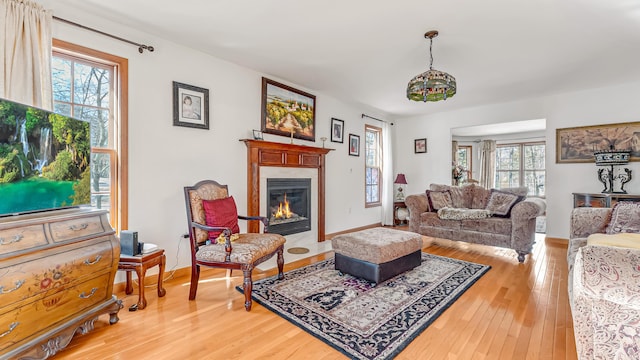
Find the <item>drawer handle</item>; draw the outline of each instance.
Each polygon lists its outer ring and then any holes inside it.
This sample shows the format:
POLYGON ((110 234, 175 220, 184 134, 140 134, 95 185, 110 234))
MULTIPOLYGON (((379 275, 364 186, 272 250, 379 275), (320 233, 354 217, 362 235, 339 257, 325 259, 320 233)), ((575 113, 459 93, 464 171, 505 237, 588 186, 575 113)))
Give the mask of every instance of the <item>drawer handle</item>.
POLYGON ((87 299, 91 297, 95 294, 98 289, 99 288, 93 287, 90 293, 91 294, 86 295, 85 292, 82 292, 80 295, 79 293, 79 297, 83 299, 87 299))
POLYGON ((77 231, 83 230, 87 228, 89 224, 87 223, 83 223, 79 225, 70 225, 68 230, 77 231))
POLYGON ((22 234, 18 234, 14 236, 13 237, 9 242, 5 241, 5 239, 0 237, 0 245, 8 245, 13 243, 18 242, 23 239, 24 236, 22 234))
POLYGON ((85 259, 84 264, 87 265, 93 265, 98 263, 101 259, 101 255, 97 255, 94 261, 90 261, 89 259, 85 259))
POLYGON ((4 286, 0 285, 0 294, 5 294, 10 293, 20 288, 25 282, 25 280, 19 280, 15 282, 15 287, 11 289, 6 290, 5 291, 4 286))
POLYGON ((14 322, 10 324, 9 328, 10 329, 4 332, 5 333, 0 334, 0 338, 10 334, 20 323, 18 322, 14 322))

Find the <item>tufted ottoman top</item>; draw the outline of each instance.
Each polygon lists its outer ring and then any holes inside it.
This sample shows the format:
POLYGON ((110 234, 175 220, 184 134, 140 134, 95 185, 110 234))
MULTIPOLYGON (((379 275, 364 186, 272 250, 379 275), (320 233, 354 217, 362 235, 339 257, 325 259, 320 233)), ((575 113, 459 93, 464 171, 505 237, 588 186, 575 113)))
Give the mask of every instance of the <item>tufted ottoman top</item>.
POLYGON ((335 252, 341 255, 377 264, 385 263, 420 250, 423 244, 421 235, 411 232, 379 227, 335 236, 332 240, 332 245, 335 252))

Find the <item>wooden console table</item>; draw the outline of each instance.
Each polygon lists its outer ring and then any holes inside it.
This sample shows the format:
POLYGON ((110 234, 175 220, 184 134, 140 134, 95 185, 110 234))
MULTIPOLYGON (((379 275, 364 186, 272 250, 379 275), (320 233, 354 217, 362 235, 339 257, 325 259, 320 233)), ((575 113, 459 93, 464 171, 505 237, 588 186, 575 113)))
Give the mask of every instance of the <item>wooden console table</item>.
POLYGON ((158 297, 162 297, 166 294, 166 290, 163 287, 163 278, 166 261, 166 257, 163 249, 158 249, 149 253, 133 256, 121 254, 118 266, 118 270, 126 270, 126 283, 125 292, 127 295, 133 292, 132 278, 131 271, 135 271, 138 277, 139 289, 139 295, 137 305, 137 309, 143 310, 147 304, 144 293, 144 280, 147 269, 154 266, 159 265, 159 271, 157 285, 157 291, 158 297))
POLYGON ((573 204, 574 208, 581 207, 611 207, 620 201, 640 202, 640 195, 625 194, 605 193, 573 193, 573 204))

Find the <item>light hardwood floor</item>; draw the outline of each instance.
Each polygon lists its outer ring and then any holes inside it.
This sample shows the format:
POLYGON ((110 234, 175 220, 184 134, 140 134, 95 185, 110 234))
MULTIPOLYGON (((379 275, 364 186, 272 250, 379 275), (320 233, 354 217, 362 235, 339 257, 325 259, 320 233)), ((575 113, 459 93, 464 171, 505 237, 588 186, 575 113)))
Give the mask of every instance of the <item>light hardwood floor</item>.
MULTIPOLYGON (((493 268, 467 291, 395 359, 577 359, 567 289, 566 247, 538 235, 533 255, 527 256, 525 264, 518 264, 515 251, 425 237, 423 251, 430 253, 489 265, 493 268)), ((137 293, 126 295, 122 291, 115 294, 125 302, 118 324, 110 326, 106 315, 95 322, 95 331, 84 335, 77 335, 68 347, 58 354, 56 359, 341 359, 345 356, 299 328, 254 302, 252 312, 244 311, 243 296, 234 289, 243 282, 236 272, 228 280, 222 270, 203 269, 196 300, 188 301, 189 279, 184 276, 166 281, 167 296, 158 299, 154 288, 146 288, 147 308, 134 312, 127 311, 128 306, 137 301, 137 293)), ((286 265, 285 271, 332 256, 331 252, 286 265)), ((275 270, 254 275, 255 280, 274 275, 275 270)))

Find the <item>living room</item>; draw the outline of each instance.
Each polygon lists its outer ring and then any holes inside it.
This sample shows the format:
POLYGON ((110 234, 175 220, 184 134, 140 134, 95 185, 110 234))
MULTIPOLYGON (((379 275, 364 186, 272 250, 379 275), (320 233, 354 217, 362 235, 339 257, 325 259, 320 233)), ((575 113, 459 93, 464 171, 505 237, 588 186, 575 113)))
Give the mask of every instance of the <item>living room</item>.
MULTIPOLYGON (((380 92, 377 102, 364 102, 349 89, 349 77, 345 72, 345 90, 331 93, 325 79, 314 73, 314 63, 283 64, 279 67, 246 67, 240 54, 235 62, 215 55, 225 47, 244 46, 230 35, 238 30, 231 28, 216 28, 216 43, 208 43, 207 36, 188 41, 154 35, 160 26, 130 26, 136 12, 142 18, 149 5, 138 3, 122 5, 122 9, 98 2, 58 1, 42 0, 42 4, 56 16, 154 47, 154 51, 140 53, 135 46, 59 21, 52 22, 52 38, 128 58, 128 189, 126 226, 119 230, 137 230, 141 241, 156 244, 167 253, 167 270, 190 267, 188 240, 183 238, 187 228, 183 187, 204 179, 213 179, 228 185, 242 215, 247 209, 247 148, 241 139, 253 138, 253 130, 261 128, 261 78, 265 77, 317 96, 315 142, 294 138, 294 144, 335 149, 326 156, 325 233, 334 234, 380 223, 381 208, 364 206, 364 156, 349 156, 347 143, 330 142, 331 121, 334 117, 344 121, 344 138, 353 133, 363 139, 365 125, 381 126, 380 118, 392 124, 393 174, 404 173, 408 181, 405 194, 423 193, 431 183, 451 184, 451 128, 539 119, 545 119, 546 164, 547 238, 568 241, 573 192, 601 192, 594 163, 556 163, 556 129, 637 121, 636 94, 640 93, 640 70, 632 61, 637 59, 636 46, 637 21, 630 14, 632 9, 606 7, 587 0, 575 10, 551 14, 563 18, 582 32, 579 37, 572 32, 570 38, 557 40, 551 32, 541 29, 537 38, 528 33, 520 41, 523 51, 540 46, 535 58, 481 59, 467 56, 464 48, 452 48, 451 38, 458 36, 445 20, 424 15, 419 24, 406 28, 406 37, 415 37, 413 48, 396 50, 411 53, 418 67, 392 62, 392 67, 408 67, 394 94, 380 92), (426 70, 428 43, 423 37, 423 32, 437 27, 441 33, 433 42, 435 68, 445 70, 457 77, 459 89, 455 97, 435 103, 411 102, 408 110, 394 111, 393 102, 384 97, 405 99, 406 82, 417 73, 426 70), (173 126, 173 81, 209 89, 209 130, 173 126), (524 78, 512 77, 520 66, 504 67, 503 72, 492 76, 511 78, 504 82, 518 85, 513 88, 491 88, 492 98, 479 87, 468 89, 465 84, 474 72, 485 72, 483 64, 492 61, 522 63, 533 71, 524 78), (546 52, 542 46, 550 42, 562 45, 563 41, 587 43, 580 54, 546 52), (414 152, 414 139, 427 138, 426 154, 414 152), (591 61, 599 71, 598 82, 588 79, 591 61), (526 90, 538 77, 549 87, 536 83, 535 96, 526 90), (611 42, 591 40, 600 31, 610 36, 611 42), (477 66, 463 72, 457 65, 477 61, 477 66), (587 69, 578 76, 565 69, 574 66, 574 70, 587 69), (468 101, 466 106, 458 106, 456 102, 468 101), (534 67, 539 61, 548 67, 534 67), (562 71, 548 65, 555 62, 562 71), (202 42, 202 48, 196 47, 193 42, 202 42), (614 19, 600 22, 607 15, 614 19)), ((461 43, 490 53, 500 45, 479 31, 467 30, 461 43)), ((521 16, 503 23, 518 28, 544 24, 543 20, 522 11, 521 16)), ((314 24, 328 26, 337 21, 334 9, 319 7, 323 11, 314 24)), ((337 50, 331 53, 316 54, 320 62, 342 61, 337 50)), ((362 38, 371 57, 388 50, 371 46, 376 40, 362 38)), ((353 19, 338 21, 344 32, 351 31, 358 13, 351 7, 353 19)), ((290 138, 264 133, 265 141, 289 143, 290 138)), ((258 7, 245 15, 257 22, 266 10, 258 7)), ((504 16, 520 13, 500 0, 494 8, 505 8, 504 16)), ((632 180, 625 189, 632 194, 640 193, 640 183, 632 180)), ((458 22, 471 15, 446 8, 458 22)), ((413 0, 408 8, 415 6, 427 13, 430 5, 413 0)), ((640 170, 637 161, 627 165, 634 173, 640 170)), ((363 37, 380 24, 360 30, 363 37)), ((199 13, 199 9, 187 7, 183 14, 199 13)), ((212 5, 211 11, 225 14, 225 9, 212 5)), ((178 20, 182 14, 176 13, 175 27, 183 26, 178 20)), ((124 282, 124 274, 118 273, 116 283, 124 282)), ((311 43, 330 41, 315 36, 311 43)), ((394 13, 400 19, 408 15, 406 11, 394 13)), ((323 29, 306 29, 310 36, 323 29)), ((384 18, 373 9, 369 15, 384 18)), ((541 10, 526 9, 539 16, 541 10)))

